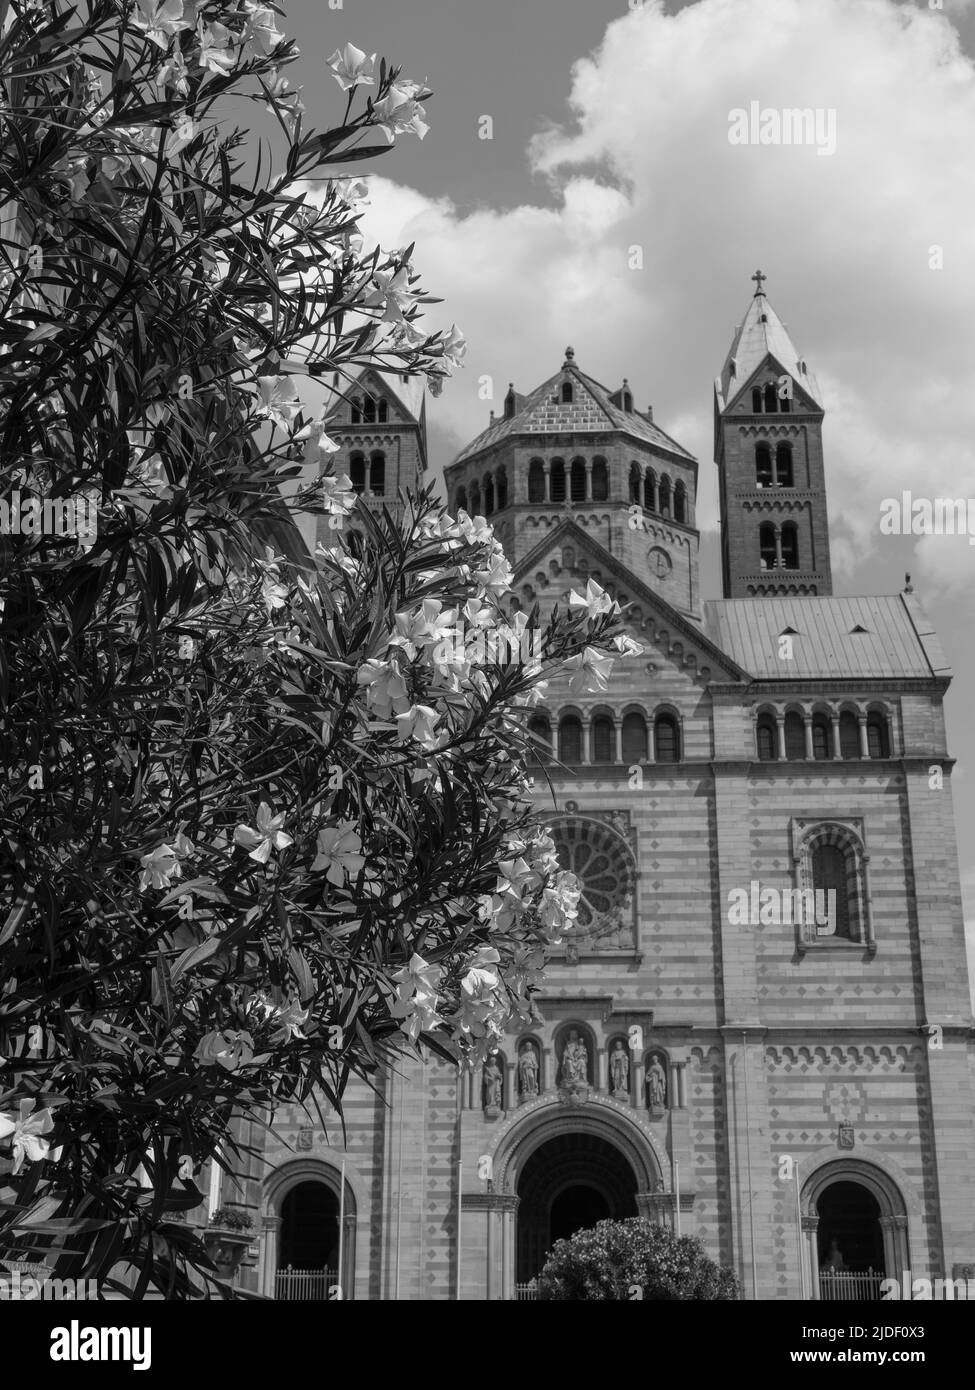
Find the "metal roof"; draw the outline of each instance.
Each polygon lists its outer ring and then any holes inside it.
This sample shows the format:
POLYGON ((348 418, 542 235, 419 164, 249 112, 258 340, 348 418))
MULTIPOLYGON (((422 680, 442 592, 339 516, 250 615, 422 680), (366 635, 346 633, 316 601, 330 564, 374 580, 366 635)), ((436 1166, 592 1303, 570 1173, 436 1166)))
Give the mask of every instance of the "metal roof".
POLYGON ((526 396, 515 395, 515 409, 511 416, 496 419, 457 455, 451 466, 463 462, 509 437, 527 434, 556 434, 621 431, 694 463, 693 456, 651 421, 647 415, 637 411, 628 412, 613 404, 609 396, 616 394, 581 371, 568 355, 562 369, 526 396), (574 382, 573 402, 561 402, 561 383, 568 379, 574 382))
POLYGON ((755 679, 868 679, 949 677, 951 672, 944 653, 925 613, 913 593, 874 597, 769 597, 711 600, 704 604, 704 627, 712 641, 755 679), (779 636, 792 629, 792 660, 779 657, 779 636))
POLYGON ((744 320, 736 333, 719 378, 720 390, 725 406, 730 405, 769 355, 787 372, 821 410, 823 405, 820 389, 814 375, 799 356, 785 327, 763 293, 759 291, 753 296, 744 320), (733 360, 735 368, 733 377, 730 368, 733 360))

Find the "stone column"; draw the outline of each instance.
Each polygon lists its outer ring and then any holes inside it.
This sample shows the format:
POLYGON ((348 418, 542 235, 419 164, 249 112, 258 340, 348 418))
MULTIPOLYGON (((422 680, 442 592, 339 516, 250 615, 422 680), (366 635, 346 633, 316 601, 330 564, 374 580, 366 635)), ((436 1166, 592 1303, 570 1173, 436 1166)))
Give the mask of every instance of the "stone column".
POLYGON ((266 1215, 263 1220, 263 1228, 261 1242, 261 1292, 268 1298, 275 1298, 275 1277, 277 1265, 277 1255, 278 1237, 281 1225, 281 1217, 274 1215, 266 1215))
POLYGON ((581 736, 582 750, 582 763, 586 765, 590 764, 590 727, 589 720, 584 716, 581 720, 581 724, 582 732, 581 736))
POLYGON ((539 1084, 539 1096, 548 1090, 554 1088, 556 1080, 556 1072, 553 1062, 553 1048, 544 1046, 541 1050, 539 1084))
POLYGON ((601 1092, 609 1092, 608 1062, 608 1053, 606 1047, 597 1047, 596 1052, 594 1075, 597 1090, 601 1092))
POLYGON ((591 459, 585 461, 585 500, 592 500, 592 475, 593 463, 591 459))
POLYGON ((614 761, 618 764, 622 762, 622 719, 619 715, 614 718, 614 761))
POLYGON ((775 522, 774 527, 775 551, 775 563, 774 568, 779 571, 783 566, 783 560, 781 540, 781 525, 775 522))
POLYGON ((778 750, 778 758, 783 761, 786 760, 785 719, 785 714, 777 711, 776 716, 778 750))
POLYGON ((550 476, 551 466, 549 460, 543 460, 544 478, 544 500, 547 502, 551 501, 551 481, 550 476))
POLYGON ((805 711, 803 715, 805 742, 805 755, 807 760, 814 760, 813 726, 812 719, 812 715, 805 711))
POLYGON ((655 733, 653 720, 648 720, 647 735, 647 764, 655 764, 655 733))
POLYGON ((840 725, 840 718, 838 713, 832 712, 830 716, 832 731, 833 753, 834 759, 839 760, 841 756, 840 725))
POLYGON ((631 1053, 631 1069, 634 1081, 634 1105, 639 1109, 644 1108, 644 1090, 645 1072, 643 1058, 638 1054, 631 1053))
POLYGON ((805 1278, 806 1300, 819 1301, 821 1296, 819 1282, 818 1239, 817 1235, 819 1220, 819 1216, 803 1216, 801 1220, 805 1241, 804 1259, 806 1263, 805 1278))
POLYGON ((858 716, 860 751, 860 756, 865 759, 869 758, 869 746, 867 726, 867 717, 865 713, 859 712, 858 716))
POLYGON ((659 515, 660 510, 659 482, 655 477, 653 481, 652 487, 653 509, 654 513, 659 515))
POLYGON ((674 1081, 671 1097, 672 1106, 683 1110, 687 1108, 686 1073, 686 1061, 675 1061, 672 1066, 674 1081))

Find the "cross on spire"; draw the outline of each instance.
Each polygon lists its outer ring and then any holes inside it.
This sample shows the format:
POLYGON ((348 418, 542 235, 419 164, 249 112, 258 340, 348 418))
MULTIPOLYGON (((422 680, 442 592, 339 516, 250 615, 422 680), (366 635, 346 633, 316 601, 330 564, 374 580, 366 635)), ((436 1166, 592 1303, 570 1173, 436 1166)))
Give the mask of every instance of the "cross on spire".
POLYGON ((756 296, 764 294, 762 284, 767 277, 758 269, 751 278, 758 285, 755 294, 756 296))

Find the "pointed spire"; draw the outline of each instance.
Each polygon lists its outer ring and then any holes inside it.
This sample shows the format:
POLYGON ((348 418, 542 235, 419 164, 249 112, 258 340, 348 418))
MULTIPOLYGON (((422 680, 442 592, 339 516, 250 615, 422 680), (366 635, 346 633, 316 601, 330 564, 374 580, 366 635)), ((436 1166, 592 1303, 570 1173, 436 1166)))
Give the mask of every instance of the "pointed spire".
POLYGON ((794 346, 786 328, 769 302, 763 287, 766 275, 757 270, 751 278, 757 285, 742 323, 736 331, 721 373, 720 389, 723 400, 722 408, 729 406, 767 357, 772 357, 782 370, 788 372, 821 409, 823 404, 818 384, 794 346))

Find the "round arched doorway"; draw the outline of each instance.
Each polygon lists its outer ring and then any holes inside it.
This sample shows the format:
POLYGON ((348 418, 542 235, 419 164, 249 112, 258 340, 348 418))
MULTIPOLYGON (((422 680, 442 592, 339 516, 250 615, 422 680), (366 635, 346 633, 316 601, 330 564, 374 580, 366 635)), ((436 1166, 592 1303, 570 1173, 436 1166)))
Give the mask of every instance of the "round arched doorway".
POLYGON ((629 1161, 613 1143, 593 1133, 561 1133, 537 1146, 524 1163, 518 1175, 517 1283, 526 1283, 538 1275, 554 1242, 595 1225, 599 1220, 637 1216, 637 1178, 629 1161))
POLYGON ((291 1188, 281 1202, 281 1223, 278 1248, 279 1268, 312 1272, 337 1271, 339 1237, 339 1197, 328 1184, 313 1180, 306 1180, 291 1188))
POLYGON ((316 1160, 296 1160, 273 1171, 265 1181, 264 1249, 262 1259, 261 1290, 265 1296, 288 1301, 353 1299, 356 1269, 356 1242, 357 1202, 350 1180, 346 1177, 344 1204, 341 1200, 340 1173, 329 1164, 316 1160), (344 1231, 340 1241, 340 1212, 344 1231))
POLYGON ((821 1274, 828 1271, 860 1273, 884 1271, 883 1237, 880 1225, 881 1209, 876 1197, 859 1182, 842 1180, 830 1184, 819 1196, 817 1206, 819 1221, 817 1236, 818 1255, 821 1274))
POLYGON ((878 1301, 882 1279, 889 1277, 900 1279, 901 1270, 909 1268, 908 1219, 904 1197, 895 1178, 874 1162, 857 1159, 829 1161, 809 1176, 802 1193, 803 1228, 807 1238, 807 1289, 816 1297, 826 1300, 878 1301))

